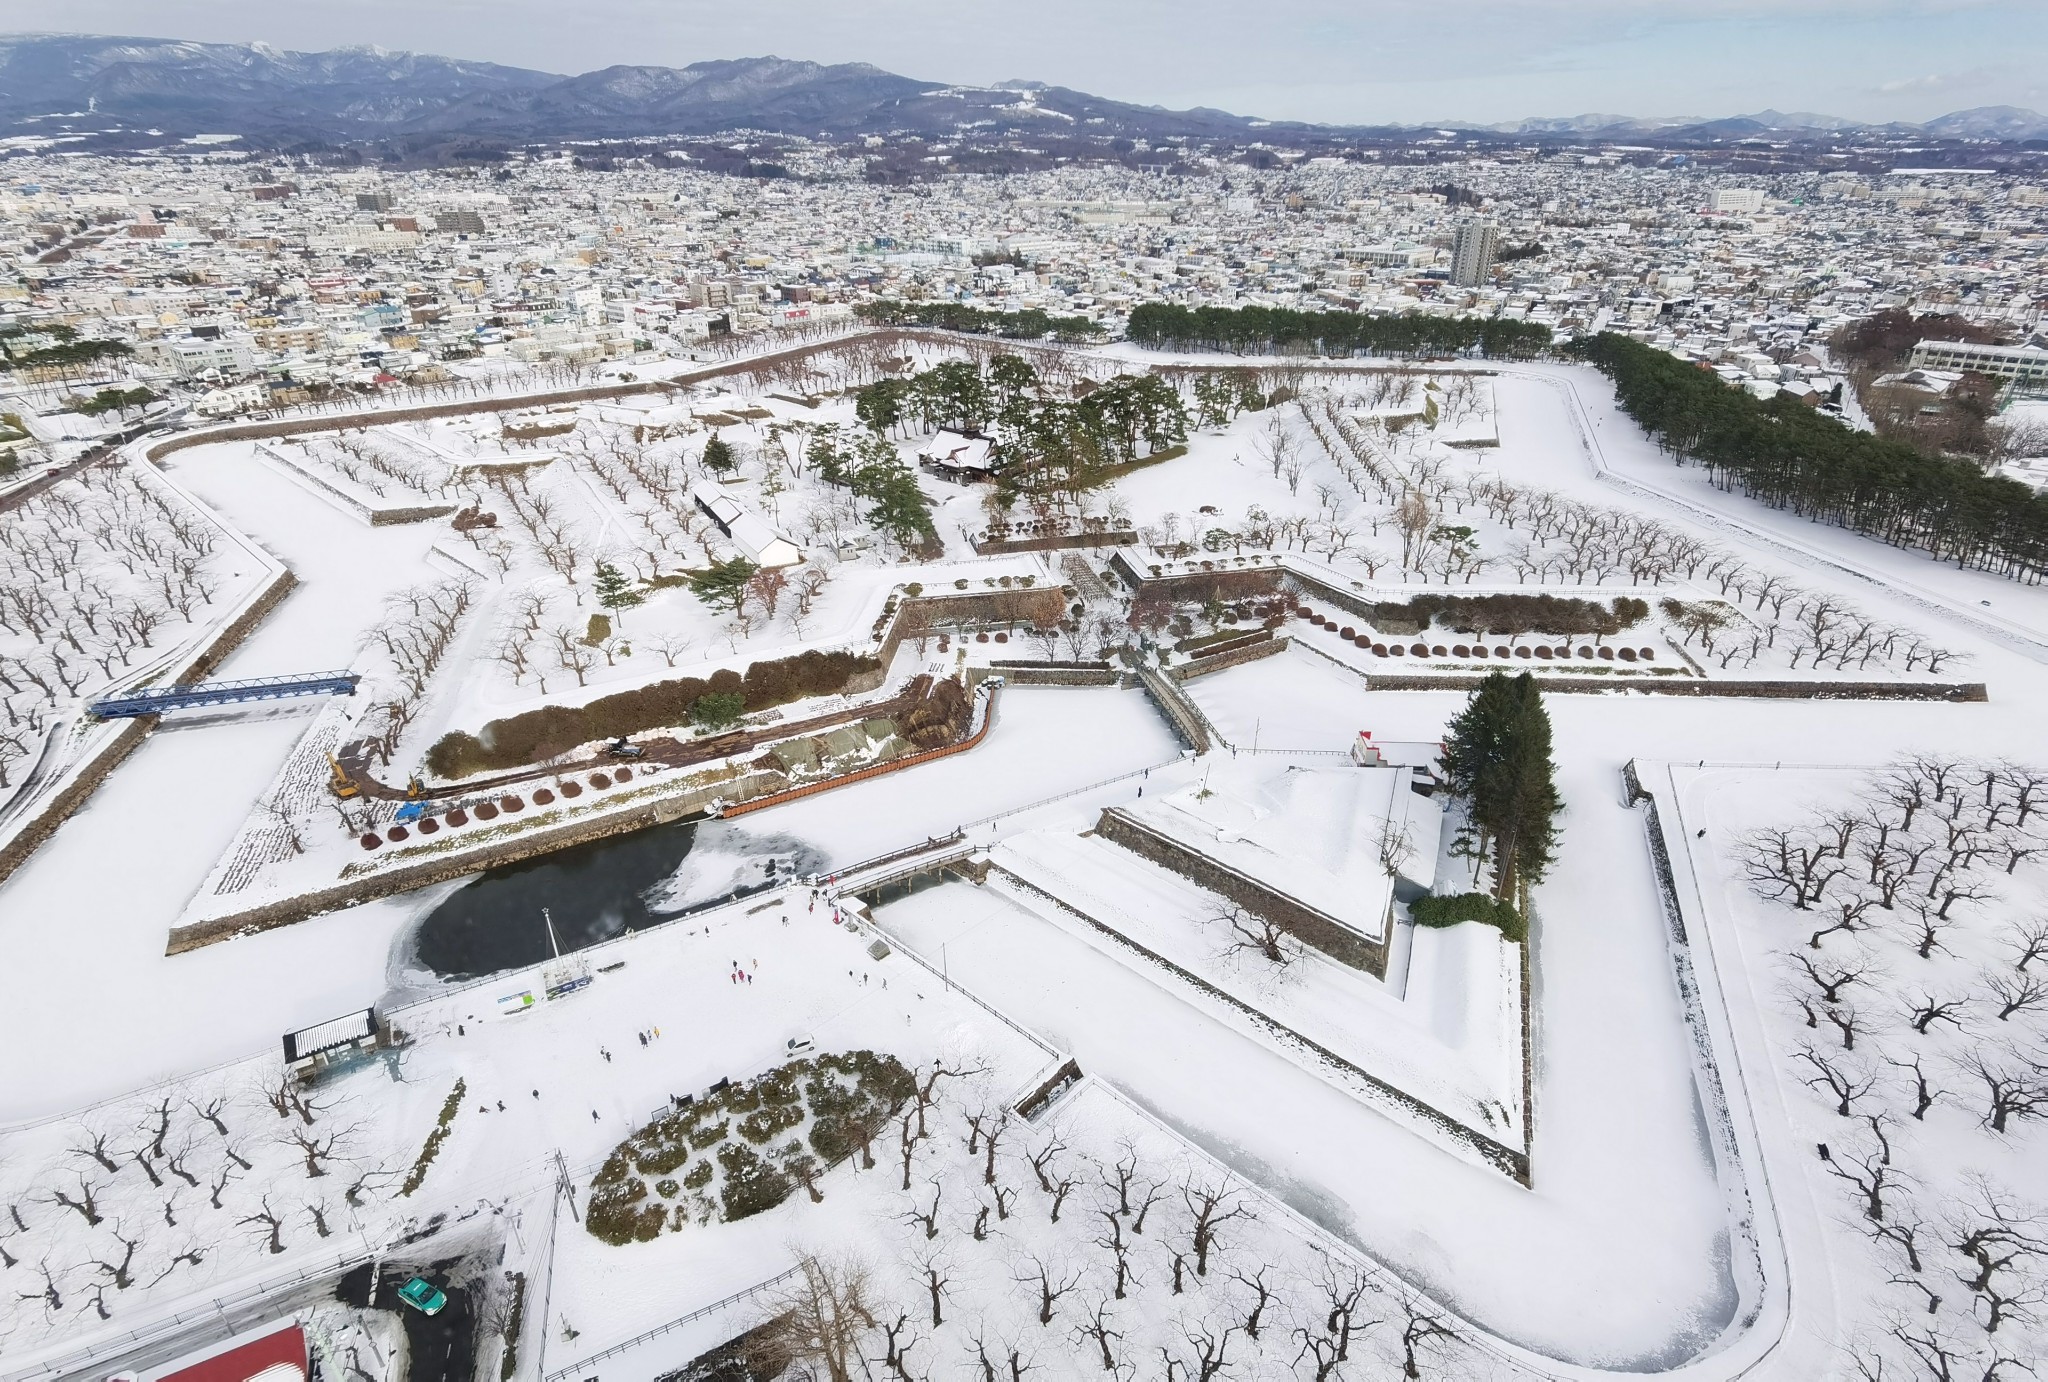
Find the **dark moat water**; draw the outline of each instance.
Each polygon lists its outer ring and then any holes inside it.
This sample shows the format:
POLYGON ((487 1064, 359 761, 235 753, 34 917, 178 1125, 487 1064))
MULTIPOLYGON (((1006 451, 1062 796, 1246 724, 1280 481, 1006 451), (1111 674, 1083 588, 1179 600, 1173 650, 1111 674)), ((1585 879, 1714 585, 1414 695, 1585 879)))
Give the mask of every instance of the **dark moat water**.
POLYGON ((551 916, 556 940, 565 953, 674 917, 699 906, 774 886, 823 867, 822 856, 803 842, 786 836, 754 835, 720 822, 677 822, 583 845, 485 872, 444 899, 421 922, 414 942, 418 963, 447 979, 468 979, 543 962, 551 956, 543 910, 551 916))

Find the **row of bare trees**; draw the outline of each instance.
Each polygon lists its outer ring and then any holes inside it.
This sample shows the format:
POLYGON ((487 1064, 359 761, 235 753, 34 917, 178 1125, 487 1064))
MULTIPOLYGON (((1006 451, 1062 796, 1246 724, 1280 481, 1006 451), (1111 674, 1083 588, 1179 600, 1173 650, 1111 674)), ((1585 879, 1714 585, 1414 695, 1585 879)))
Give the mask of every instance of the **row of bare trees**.
POLYGON ((220 535, 212 523, 145 476, 126 466, 95 466, 23 502, 0 525, 0 675, 0 790, 13 786, 12 765, 34 755, 64 704, 104 686, 155 648, 160 628, 173 617, 189 625, 220 591, 214 554, 220 535))
POLYGON ((1218 1379, 1470 1376, 1475 1358, 1458 1322, 1415 1292, 1327 1246, 1306 1241, 1227 1174, 1136 1136, 1115 1141, 1092 1120, 1052 1116, 1035 1125, 990 1096, 979 1069, 941 1064, 917 1071, 913 1095, 887 1124, 868 1129, 853 1165, 887 1180, 894 1209, 880 1244, 863 1253, 806 1252, 772 1304, 773 1322, 752 1337, 763 1362, 793 1363, 820 1379, 1019 1379, 1084 1372, 1214 1382, 1218 1379))
POLYGON ((0 1194, 0 1286, 26 1308, 0 1311, 0 1340, 28 1343, 149 1305, 159 1288, 183 1296, 258 1259, 352 1228, 362 1212, 388 1197, 400 1177, 373 1149, 369 1126, 346 1100, 305 1087, 280 1067, 261 1075, 241 1073, 171 1087, 92 1111, 70 1125, 46 1128, 38 1148, 21 1145, 31 1134, 15 1133, 0 1194))
POLYGON ((428 587, 408 587, 386 598, 384 616, 365 633, 366 644, 383 649, 390 671, 379 679, 378 699, 372 702, 362 722, 379 760, 388 764, 425 701, 434 676, 452 646, 461 623, 475 604, 478 590, 473 582, 459 579, 428 587))
POLYGON ((2038 1355, 2048 1308, 2048 1211, 2032 1200, 2037 1182, 2024 1176, 2026 1125, 2048 1115, 2048 920, 2034 911, 2041 855, 2048 854, 2048 773, 2023 764, 1922 754, 1899 760, 1862 785, 1855 805, 1814 811, 1793 824, 1753 830, 1737 843, 1738 864, 1752 888, 1807 923, 1783 955, 1779 993, 1792 1025, 1783 1046, 1789 1070, 1816 1098, 1819 1174, 1847 1196, 1846 1222, 1861 1230, 1886 1286, 1848 1345, 1849 1364, 1864 1378, 2005 1377, 2038 1355))

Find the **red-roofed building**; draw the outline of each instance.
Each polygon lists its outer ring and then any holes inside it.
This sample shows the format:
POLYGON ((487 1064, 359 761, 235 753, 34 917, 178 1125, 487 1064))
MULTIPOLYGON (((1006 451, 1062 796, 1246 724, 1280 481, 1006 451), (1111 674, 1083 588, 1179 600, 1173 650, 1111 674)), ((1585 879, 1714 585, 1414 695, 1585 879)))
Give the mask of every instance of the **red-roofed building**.
POLYGON ((170 1370, 147 1374, 152 1382, 305 1382, 307 1375, 307 1345, 301 1328, 295 1322, 250 1339, 246 1334, 240 1341, 196 1361, 181 1360, 170 1370))

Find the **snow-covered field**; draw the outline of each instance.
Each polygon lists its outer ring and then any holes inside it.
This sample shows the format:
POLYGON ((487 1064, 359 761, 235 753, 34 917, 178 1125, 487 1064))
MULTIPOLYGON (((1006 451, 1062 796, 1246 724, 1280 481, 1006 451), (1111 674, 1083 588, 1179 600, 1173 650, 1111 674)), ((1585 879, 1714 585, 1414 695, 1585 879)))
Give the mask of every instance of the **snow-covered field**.
MULTIPOLYGON (((1085 833, 1104 806, 1149 802, 1200 774, 1142 690, 1009 688, 980 748, 717 827, 655 894, 671 909, 764 881, 763 851, 836 870, 961 831, 985 885, 951 874, 873 911, 910 952, 879 960, 803 895, 766 894, 589 951, 593 987, 500 1019, 497 998, 541 982, 526 974, 451 992, 409 964, 411 931, 443 893, 389 900, 170 958, 163 937, 210 873, 284 869, 301 856, 267 821, 350 840, 318 784, 327 739, 383 738, 382 777, 401 783, 439 737, 507 714, 815 647, 862 646, 892 590, 1075 583, 1047 554, 975 558, 986 491, 925 476, 946 557, 909 562, 800 457, 824 424, 855 430, 850 394, 806 406, 754 386, 531 418, 574 423, 527 446, 466 422, 372 431, 298 457, 363 505, 457 502, 496 522, 381 525, 242 442, 179 452, 167 474, 294 572, 300 586, 217 673, 228 678, 353 665, 367 675, 358 702, 172 720, 0 889, 0 946, 13 962, 0 1159, 19 1222, 0 1221, 0 1374, 352 1250, 321 1235, 315 1207, 375 1250, 424 1210, 486 1207, 487 1238, 518 1217, 512 1263, 541 1281, 519 1369, 565 1367, 786 1271, 801 1253, 862 1258, 878 1325, 863 1347, 923 1377, 1006 1375, 1012 1352, 1039 1377, 1218 1369, 1216 1377, 1314 1376, 1353 1283, 1355 1350, 1324 1376, 1578 1376, 1614 1370, 1706 1377, 2008 1377, 2037 1358, 2048 1162, 2038 1120, 2048 957, 2017 964, 2013 946, 2043 902, 2030 820, 1969 805, 1975 850, 1959 862, 1933 807, 1900 837, 1932 840, 1911 892, 1948 912, 1923 958, 1906 889, 1810 945, 1819 917, 1884 871, 1867 860, 1806 910, 1759 895, 1744 869, 1759 829, 1820 827, 1815 812, 1882 803, 1866 774, 1914 755, 2048 769, 2048 732, 2035 711, 2048 652, 2048 594, 1804 523, 1719 491, 1655 453, 1588 371, 1536 364, 1428 389, 1309 369, 1302 401, 1192 429, 1185 456, 1129 470, 1081 506, 1135 526, 1138 568, 1235 570, 1288 553, 1372 599, 1511 591, 1644 599, 1659 663, 1717 678, 1982 681, 1983 703, 1550 695, 1564 817, 1560 859, 1533 897, 1530 1185, 1523 1186, 1330 1077, 1240 1010, 1249 1007, 1489 1135, 1521 1140, 1518 949, 1478 926, 1397 934, 1385 984, 1314 958, 1287 977, 1229 955, 1206 890, 1085 833), (771 1069, 791 1038, 979 1072, 939 1078, 929 1137, 887 1130, 872 1171, 842 1166, 765 1213, 616 1248, 592 1239, 548 1192, 559 1165, 580 1198, 609 1150, 675 1096, 771 1069), (392 1004, 411 1045, 337 1083, 335 1174, 316 1176, 264 1097, 279 1034, 371 1004, 392 1004), (740 453, 732 494, 808 549, 787 587, 722 616, 668 577, 726 550, 688 501, 712 427, 740 453), (1624 769, 1636 759, 1662 816, 1688 933, 1678 944, 1624 769), (996 1117, 1068 1055, 1086 1076, 988 1152, 972 1116, 996 1117), (458 1079, 464 1097, 415 1197, 343 1193, 364 1169, 405 1175, 458 1079), (1098 916, 1240 1005, 1206 996, 1043 901, 1043 893, 1098 916), (594 628, 596 560, 618 564, 647 597, 594 628), (1116 1184, 1124 1159, 1159 1193, 1143 1234, 1116 1184), (1382 470, 1427 499, 1419 518, 1373 476, 1382 470), (238 1130, 223 1138, 203 1114, 217 1086, 238 1130), (166 1089, 177 1094, 160 1154, 152 1121, 166 1089), (492 463, 551 456, 509 481, 492 463), (1915 1058, 1933 1096, 1916 1117, 1915 1058)), ((1187 692, 1234 750, 1342 752, 1354 738, 1435 743, 1464 695, 1366 690, 1382 659, 1297 624, 1303 647, 1188 682, 1187 692)), ((791 1280, 603 1360, 605 1378, 653 1378, 800 1300, 791 1280)), ((1072 641, 969 646, 969 657, 1092 657, 1128 612, 1120 594, 1078 588, 1072 641)), ((1165 642, 1226 628, 1227 603, 1183 610, 1165 642)), ((1104 378, 1125 348, 1072 368, 1104 378)))

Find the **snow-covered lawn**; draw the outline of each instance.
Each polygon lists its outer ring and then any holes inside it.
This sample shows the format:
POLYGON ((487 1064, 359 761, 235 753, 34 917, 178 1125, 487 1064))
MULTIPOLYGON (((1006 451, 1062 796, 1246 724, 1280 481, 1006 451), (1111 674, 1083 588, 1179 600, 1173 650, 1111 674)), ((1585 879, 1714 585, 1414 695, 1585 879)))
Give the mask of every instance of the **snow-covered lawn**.
MULTIPOLYGON (((2026 1348, 2041 1280, 2021 1274, 1993 1339, 1968 1256, 1941 1242, 1996 1176, 2014 1217, 2039 1212, 2040 1126, 2020 1112, 1990 1131, 1979 1053, 2039 1064, 2038 1011, 1989 1007, 1980 974, 2005 962, 1998 936, 2041 904, 2033 863, 1979 865, 1994 895, 1960 902, 1952 956, 1923 960, 1888 930, 1807 943, 1806 915, 1756 898, 1738 875, 1737 839, 1861 791, 1846 772, 1920 751, 2048 765, 2037 693, 2048 652, 2048 592, 1950 568, 1760 508, 1657 456, 1587 370, 1506 368, 1431 430, 1369 376, 1309 373, 1303 401, 1195 432, 1184 456, 1133 470, 1085 504, 1138 525, 1140 566, 1290 552, 1379 597, 1506 590, 1727 603, 1778 642, 1714 675, 1784 676, 1799 638, 1891 650, 1830 659, 1821 676, 1926 677, 1926 647, 1953 653, 1937 675, 1986 683, 1989 702, 1969 704, 1550 695, 1564 812, 1561 856, 1533 904, 1533 1186, 1519 1187, 1364 1104, 1267 1040, 1003 884, 942 883, 880 908, 876 919, 956 983, 1052 1042, 1048 1052, 901 954, 879 962, 817 912, 743 903, 593 952, 594 988, 501 1020, 496 999, 535 982, 515 975, 405 1008, 401 1086, 373 1067, 338 1085, 378 1120, 348 1155, 404 1169, 458 1077, 466 1092, 416 1206, 378 1206, 372 1236, 429 1204, 540 1204, 556 1149, 581 1187, 609 1149, 673 1096, 768 1069, 790 1039, 989 1067, 950 1086, 908 1193, 891 1167, 838 1172, 766 1214, 615 1250, 558 1221, 547 1367, 565 1365, 785 1269, 796 1244, 869 1256, 879 1298, 928 1321, 928 1194, 945 1187, 947 1321, 917 1326, 911 1368, 979 1377, 978 1348, 1034 1350, 1043 1376, 1100 1372, 1097 1348, 1198 1361, 1201 1332, 1236 1327, 1232 1372, 1281 1377, 1322 1318, 1321 1275, 1370 1257, 1405 1279, 1374 1277, 1373 1367, 1404 1363, 1396 1326, 1435 1309, 1465 1342, 1424 1344, 1425 1375, 1486 1376, 1528 1367, 1724 1370, 1764 1357, 1759 1377, 1820 1377, 1859 1334, 1905 1360, 1889 1311, 1955 1349, 2026 1348), (1170 1191, 1156 1212, 1185 1245, 1194 1179, 1227 1173, 1258 1217, 1222 1237, 1224 1270, 1176 1297, 1166 1236, 1139 1245, 1142 1290, 1119 1302, 1104 1237, 1133 1228, 1099 1188, 1125 1137, 1170 1191), (1783 988, 1798 959, 1882 951, 1852 1025, 1894 1121, 1841 1117, 1800 1045, 1842 1041, 1833 1014, 1808 1025, 1783 988), (970 1231, 986 1194, 966 1116, 1019 1091, 1069 1049, 1091 1078, 1005 1148, 1002 1185, 1021 1197, 1017 1224, 983 1241, 970 1231), (1696 885, 1707 935, 1676 952, 1637 807, 1622 798, 1630 758, 1673 763, 1667 832, 1696 885), (1736 1061, 1717 1074, 1756 1132, 1757 1165, 1717 1162, 1716 1111, 1676 972, 1713 965, 1700 1002, 1725 1005, 1736 1061), (1902 1271, 1844 1179, 1884 1134, 1900 1151, 1898 1209, 1917 1208, 1935 1245, 1922 1272, 1902 1271), (1920 992, 1966 996, 1961 1023, 1930 1019, 1941 1096, 1920 1120, 1896 1105, 1920 992), (1058 1233, 1028 1155, 1055 1139, 1075 1173, 1058 1233), (1261 1340, 1245 1328, 1258 1261, 1287 1283, 1261 1340), (1676 542, 1740 561, 1734 583, 1666 562, 1676 542), (1425 524, 1374 486, 1375 465, 1432 497, 1425 524), (1041 1290, 1071 1264, 1077 1283, 1040 1325, 1041 1290)), ((260 1090, 278 1034, 434 983, 404 969, 405 936, 432 898, 395 899, 168 959, 164 931, 234 840, 289 853, 263 826, 269 799, 342 838, 316 780, 328 740, 373 733, 362 713, 405 701, 384 775, 400 781, 440 735, 518 711, 819 646, 862 646, 892 589, 1070 582, 1067 564, 1038 555, 974 559, 964 535, 985 525, 984 491, 928 478, 948 557, 905 564, 795 458, 825 422, 852 429, 850 396, 805 408, 739 384, 671 410, 592 406, 531 453, 458 423, 363 434, 437 476, 490 452, 554 458, 519 482, 455 481, 498 526, 373 525, 238 442, 179 452, 168 474, 293 569, 301 585, 217 674, 243 677, 354 664, 369 677, 359 702, 172 721, 152 737, 0 892, 0 940, 17 978, 0 1037, 17 1054, 0 1100, 3 1163, 30 1230, 0 1239, 23 1273, 56 1272, 65 1310, 34 1288, 0 1306, 9 1354, 85 1335, 120 1241, 49 1193, 99 1174, 125 1237, 159 1207, 140 1163, 109 1173, 71 1147, 83 1117, 132 1154, 152 1084, 215 1079, 267 1133, 260 1090), (726 549, 686 502, 712 424, 741 454, 733 495, 810 548, 828 577, 799 610, 794 589, 723 619, 672 578, 726 549), (428 669, 378 633, 433 623, 407 591, 469 589, 428 669), (606 556, 644 587, 647 600, 595 629, 592 561, 606 556)), ((1118 914, 1135 939, 1366 1066, 1428 1090, 1482 1131, 1489 1099, 1518 1114, 1519 1064, 1471 1005, 1512 969, 1447 962, 1475 926, 1397 944, 1393 984, 1333 973, 1275 988, 1203 938, 1201 890, 1081 833, 1099 813, 1196 773, 1142 691, 1008 688, 993 735, 975 751, 706 830, 703 851, 657 888, 674 905, 755 877, 761 848, 838 869, 966 828, 967 842, 1052 894, 1118 914)), ((1355 737, 1435 743, 1463 695, 1364 691, 1364 675, 1301 648, 1187 683, 1190 696, 1237 749, 1343 751, 1355 737)), ((270 1265, 262 1195, 293 1196, 290 1261, 322 1243, 308 1206, 339 1186, 303 1174, 303 1152, 267 1136, 204 1273, 152 1228, 162 1290, 107 1289, 108 1328, 270 1265)), ((655 1377, 745 1323, 760 1302, 605 1363, 604 1375, 655 1377)), ((438 492, 344 453, 309 457, 367 500, 438 492)), ((220 1163, 203 1118, 173 1128, 220 1163)), ((1073 579, 1110 623, 1122 606, 1073 579)), ((1641 631, 1687 635, 1659 610, 1641 631)))

